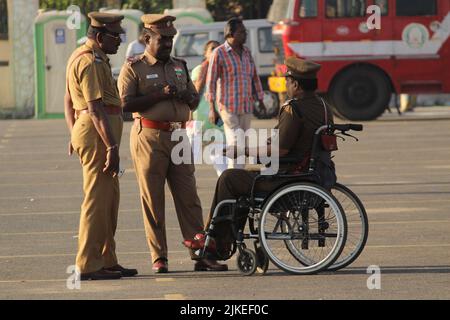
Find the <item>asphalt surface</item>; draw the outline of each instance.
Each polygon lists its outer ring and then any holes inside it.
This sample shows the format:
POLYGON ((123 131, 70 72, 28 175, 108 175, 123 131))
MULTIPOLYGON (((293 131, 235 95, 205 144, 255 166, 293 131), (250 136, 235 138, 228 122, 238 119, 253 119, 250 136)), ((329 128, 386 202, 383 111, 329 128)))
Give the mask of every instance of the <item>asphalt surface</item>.
MULTIPOLYGON (((340 148, 335 157, 340 182, 352 188, 363 201, 370 219, 370 232, 367 246, 358 260, 344 270, 309 276, 288 275, 271 264, 265 276, 242 277, 236 268, 235 257, 228 261, 230 272, 193 272, 193 264, 181 243, 182 239, 170 192, 166 192, 166 212, 168 233, 170 274, 153 275, 144 232, 137 184, 130 160, 129 145, 130 122, 125 125, 121 157, 126 173, 121 179, 121 202, 118 231, 116 236, 118 257, 122 265, 139 269, 139 276, 129 279, 82 282, 80 290, 67 288, 67 268, 74 264, 82 191, 82 183, 80 165, 76 157, 69 158, 66 151, 68 136, 63 120, 22 120, 0 121, 0 299, 206 299, 276 299, 450 299, 450 117, 449 108, 437 110, 433 117, 424 116, 430 109, 415 111, 414 115, 387 115, 377 121, 365 123, 365 131, 357 134, 359 143, 349 139, 338 144, 340 148), (381 289, 368 289, 368 268, 371 264, 381 268, 381 289)), ((198 189, 205 215, 209 208, 217 178, 211 166, 199 165, 196 170, 198 189)), ((275 120, 253 120, 253 127, 273 127, 275 120)))

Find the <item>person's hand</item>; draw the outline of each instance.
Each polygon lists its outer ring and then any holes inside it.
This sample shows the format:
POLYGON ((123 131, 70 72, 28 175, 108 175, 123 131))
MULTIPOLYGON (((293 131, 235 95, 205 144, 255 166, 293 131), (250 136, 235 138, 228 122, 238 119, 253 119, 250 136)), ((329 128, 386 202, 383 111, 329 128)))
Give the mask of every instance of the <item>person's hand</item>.
POLYGON ((248 156, 249 151, 248 148, 239 148, 236 146, 228 146, 223 148, 223 155, 232 159, 237 159, 238 157, 243 155, 248 156))
POLYGON ((167 84, 167 85, 162 88, 162 94, 168 97, 173 97, 177 95, 177 88, 176 86, 167 84))
POLYGON ((267 114, 267 109, 263 100, 260 100, 259 103, 259 108, 261 113, 265 115, 267 114))
POLYGON ((189 104, 193 99, 194 97, 192 93, 192 92, 187 89, 185 89, 177 94, 178 98, 182 101, 189 104))
POLYGON ((215 109, 213 110, 210 109, 209 114, 208 116, 209 120, 210 123, 215 125, 220 117, 220 116, 216 110, 215 109))
POLYGON ((237 146, 227 146, 223 148, 223 156, 228 157, 232 159, 236 159, 237 157, 237 146))
POLYGON ((107 151, 105 166, 103 170, 104 173, 111 173, 114 178, 118 175, 120 169, 119 167, 120 161, 118 148, 117 146, 107 151))
POLYGON ((68 147, 68 155, 71 156, 72 156, 74 149, 72 144, 70 140, 69 142, 68 147))
MULTIPOLYGON (((73 145, 72 145, 71 141, 69 141, 68 148, 68 155, 71 156, 72 156, 72 155, 74 151, 73 145)), ((79 160, 81 165, 83 164, 82 161, 81 157, 79 157, 79 160)))

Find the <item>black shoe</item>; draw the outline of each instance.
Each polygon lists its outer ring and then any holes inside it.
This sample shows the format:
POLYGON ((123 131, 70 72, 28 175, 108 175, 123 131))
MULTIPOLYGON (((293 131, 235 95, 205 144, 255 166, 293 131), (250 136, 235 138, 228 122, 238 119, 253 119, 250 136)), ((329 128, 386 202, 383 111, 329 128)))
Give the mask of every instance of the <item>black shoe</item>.
POLYGON ((80 276, 80 280, 82 281, 93 280, 113 280, 120 279, 122 276, 120 272, 114 271, 108 271, 104 269, 94 272, 81 274, 80 276))
POLYGON ((118 264, 117 265, 109 268, 104 268, 104 270, 109 271, 116 272, 120 272, 122 277, 132 277, 138 274, 138 273, 137 269, 131 269, 125 268, 118 264))
POLYGON ((225 264, 221 264, 217 263, 217 261, 209 259, 201 259, 196 262, 194 266, 194 271, 228 271, 228 266, 225 264))

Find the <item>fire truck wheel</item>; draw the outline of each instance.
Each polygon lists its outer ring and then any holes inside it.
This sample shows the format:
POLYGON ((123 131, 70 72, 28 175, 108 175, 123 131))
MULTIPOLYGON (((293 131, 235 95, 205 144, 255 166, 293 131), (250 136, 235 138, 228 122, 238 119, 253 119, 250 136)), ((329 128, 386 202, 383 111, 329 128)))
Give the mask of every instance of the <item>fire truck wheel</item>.
POLYGON ((337 114, 341 115, 345 118, 352 121, 374 120, 382 114, 386 109, 390 100, 392 91, 389 81, 382 71, 370 66, 354 66, 343 71, 334 79, 329 93, 334 106, 337 110, 337 114))

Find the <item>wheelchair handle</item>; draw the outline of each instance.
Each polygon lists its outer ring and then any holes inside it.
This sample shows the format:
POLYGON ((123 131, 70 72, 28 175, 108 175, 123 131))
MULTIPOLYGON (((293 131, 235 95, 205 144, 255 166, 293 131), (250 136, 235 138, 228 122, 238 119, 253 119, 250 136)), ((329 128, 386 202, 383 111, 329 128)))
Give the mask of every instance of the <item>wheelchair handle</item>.
POLYGON ((331 124, 329 125, 325 125, 320 127, 316 130, 315 134, 318 135, 323 131, 327 130, 331 132, 337 131, 341 131, 343 133, 351 130, 356 131, 363 131, 363 125, 361 124, 331 124))
POLYGON ((342 125, 332 125, 334 126, 334 130, 342 131, 343 132, 352 130, 355 131, 363 131, 363 125, 359 124, 344 124, 342 125))

